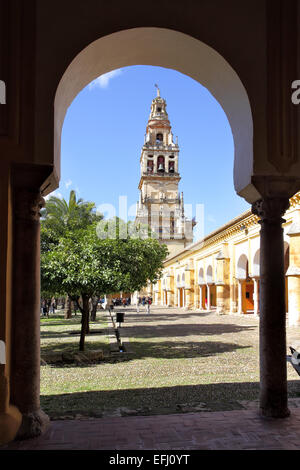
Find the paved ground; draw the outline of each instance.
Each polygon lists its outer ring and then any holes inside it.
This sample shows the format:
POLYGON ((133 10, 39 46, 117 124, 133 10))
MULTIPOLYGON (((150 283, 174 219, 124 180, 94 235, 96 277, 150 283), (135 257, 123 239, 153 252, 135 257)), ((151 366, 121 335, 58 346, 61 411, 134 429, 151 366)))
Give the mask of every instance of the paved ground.
POLYGON ((289 418, 282 420, 265 419, 258 416, 257 412, 252 410, 221 412, 189 413, 181 415, 111 418, 82 420, 55 421, 44 435, 38 438, 20 442, 15 442, 3 448, 9 450, 173 450, 281 450, 300 450, 300 409, 295 409, 289 418))

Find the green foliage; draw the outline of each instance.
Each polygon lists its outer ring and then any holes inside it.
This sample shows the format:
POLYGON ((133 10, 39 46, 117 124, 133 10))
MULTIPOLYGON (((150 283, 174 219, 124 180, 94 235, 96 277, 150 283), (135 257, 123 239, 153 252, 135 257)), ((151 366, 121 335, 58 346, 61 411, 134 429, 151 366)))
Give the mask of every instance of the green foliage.
POLYGON ((43 217, 41 235, 41 283, 42 291, 46 297, 68 294, 71 299, 82 299, 82 306, 79 306, 82 314, 82 323, 79 349, 84 351, 85 335, 89 327, 89 300, 94 296, 98 296, 120 291, 132 292, 141 289, 149 281, 154 282, 160 277, 164 259, 168 253, 166 245, 160 245, 158 241, 152 238, 145 238, 151 234, 148 227, 137 227, 116 218, 111 221, 101 221, 102 217, 95 214, 94 210, 95 204, 77 200, 74 191, 70 192, 69 204, 64 200, 52 197, 47 202, 43 217))
POLYGON ((144 224, 137 224, 134 222, 130 221, 126 223, 121 218, 115 217, 107 220, 101 220, 97 225, 97 232, 98 238, 105 239, 128 239, 126 238, 135 239, 139 239, 144 240, 150 238, 154 239, 158 239, 158 236, 156 232, 151 231, 151 229, 148 225, 144 224))
POLYGON ((52 285, 55 291, 59 290, 60 294, 67 293, 74 295, 86 295, 90 297, 98 294, 102 295, 119 291, 133 291, 138 290, 145 286, 148 280, 155 282, 160 276, 164 259, 167 254, 167 248, 155 240, 149 239, 145 240, 133 239, 99 239, 96 232, 96 223, 84 229, 76 230, 67 233, 61 238, 58 245, 53 249, 42 253, 42 285, 47 286, 52 285))
POLYGON ((137 226, 132 222, 126 223, 118 217, 104 221, 102 216, 95 213, 95 204, 81 199, 77 200, 75 192, 71 190, 69 201, 50 196, 43 213, 41 233, 41 268, 42 292, 57 294, 68 294, 73 297, 85 295, 90 297, 120 291, 132 292, 145 286, 148 280, 154 282, 160 277, 164 259, 168 253, 165 245, 160 245, 148 226, 137 226))
POLYGON ((42 211, 42 227, 44 227, 49 235, 46 236, 45 232, 42 232, 42 250, 43 248, 43 235, 47 240, 47 236, 50 237, 52 242, 57 243, 60 237, 64 236, 66 232, 83 228, 88 226, 103 219, 103 216, 96 213, 95 208, 95 203, 81 200, 76 198, 76 192, 72 190, 70 193, 68 202, 64 199, 52 196, 47 200, 45 208, 42 211))

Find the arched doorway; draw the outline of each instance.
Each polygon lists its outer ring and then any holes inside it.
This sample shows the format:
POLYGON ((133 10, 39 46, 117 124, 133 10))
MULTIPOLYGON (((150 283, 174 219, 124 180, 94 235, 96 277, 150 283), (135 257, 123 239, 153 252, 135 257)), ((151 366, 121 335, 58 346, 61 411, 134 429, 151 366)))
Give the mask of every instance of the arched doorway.
POLYGON ((204 270, 202 266, 200 269, 199 267, 198 278, 198 296, 199 294, 198 301, 198 308, 202 310, 203 309, 205 308, 205 304, 206 294, 204 276, 204 270))
POLYGON ((249 265, 248 258, 246 254, 241 254, 239 258, 237 263, 236 274, 236 278, 238 282, 238 313, 254 313, 254 284, 253 280, 249 276, 249 265))
POLYGON ((213 305, 215 305, 216 298, 215 291, 215 287, 213 283, 213 269, 211 265, 210 264, 207 268, 206 273, 206 295, 205 300, 206 310, 210 310, 213 305))
POLYGON ((253 280, 254 286, 253 293, 254 313, 256 315, 258 315, 260 311, 259 299, 260 281, 260 249, 258 249, 255 254, 253 260, 252 278, 253 280))
POLYGON ((185 307, 185 273, 183 272, 181 276, 181 281, 180 298, 180 307, 183 308, 185 307))

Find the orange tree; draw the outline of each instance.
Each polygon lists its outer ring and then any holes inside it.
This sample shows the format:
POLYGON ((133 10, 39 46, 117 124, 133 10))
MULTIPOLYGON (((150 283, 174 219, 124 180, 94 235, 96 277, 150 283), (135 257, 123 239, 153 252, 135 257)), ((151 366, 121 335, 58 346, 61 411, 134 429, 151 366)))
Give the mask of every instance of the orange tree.
POLYGON ((97 232, 97 224, 93 223, 85 228, 66 232, 59 240, 59 243, 41 254, 41 271, 42 289, 68 295, 77 301, 82 315, 81 330, 79 349, 83 352, 85 344, 85 335, 88 330, 89 314, 89 300, 96 295, 104 295, 114 292, 123 291, 132 292, 141 289, 148 281, 155 282, 160 278, 164 260, 168 252, 166 246, 160 244, 156 239, 150 238, 141 239, 137 237, 116 238, 101 238, 97 232), (78 303, 78 298, 82 298, 82 304, 78 303))

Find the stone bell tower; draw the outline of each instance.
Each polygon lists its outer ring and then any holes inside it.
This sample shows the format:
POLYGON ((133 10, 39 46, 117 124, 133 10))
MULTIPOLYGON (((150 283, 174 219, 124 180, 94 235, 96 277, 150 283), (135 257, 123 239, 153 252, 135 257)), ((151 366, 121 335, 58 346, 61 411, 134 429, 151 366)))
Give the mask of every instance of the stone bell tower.
POLYGON ((168 246, 169 253, 173 254, 193 242, 193 230, 194 222, 185 217, 184 210, 183 193, 179 194, 178 185, 181 178, 178 169, 179 148, 177 138, 174 144, 170 123, 166 109, 166 100, 161 98, 159 89, 156 84, 157 96, 152 100, 150 116, 148 122, 140 159, 141 175, 139 186, 140 198, 137 206, 136 223, 149 225, 160 241, 168 246))

